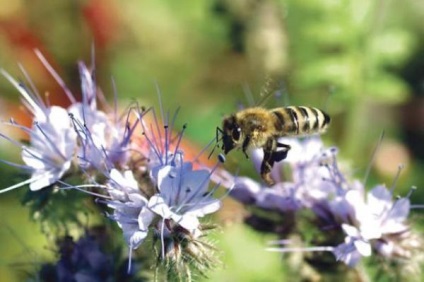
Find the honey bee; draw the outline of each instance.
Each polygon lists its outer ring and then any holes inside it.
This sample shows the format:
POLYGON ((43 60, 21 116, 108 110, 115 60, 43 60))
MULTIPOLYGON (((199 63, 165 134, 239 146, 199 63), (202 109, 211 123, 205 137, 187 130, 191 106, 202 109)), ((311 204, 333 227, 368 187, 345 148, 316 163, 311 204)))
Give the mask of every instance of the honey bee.
POLYGON ((295 136, 299 137, 324 133, 330 124, 330 118, 328 114, 314 107, 296 106, 274 108, 270 110, 260 107, 247 108, 224 118, 222 122, 222 129, 217 126, 217 139, 220 132, 222 140, 222 148, 227 155, 231 150, 241 148, 244 154, 248 157, 247 152, 248 148, 263 148, 264 154, 261 166, 261 176, 265 183, 270 186, 274 185, 275 183, 271 176, 271 170, 275 162, 281 161, 285 159, 290 149, 289 145, 278 142, 278 137, 295 136))

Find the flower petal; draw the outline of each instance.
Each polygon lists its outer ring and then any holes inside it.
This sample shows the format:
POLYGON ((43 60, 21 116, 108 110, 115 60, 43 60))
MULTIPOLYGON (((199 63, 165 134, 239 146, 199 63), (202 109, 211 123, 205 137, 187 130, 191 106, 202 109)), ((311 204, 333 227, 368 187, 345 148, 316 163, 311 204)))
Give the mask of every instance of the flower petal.
POLYGON ((172 212, 169 207, 165 202, 163 198, 159 195, 154 195, 149 199, 148 206, 149 209, 159 215, 163 218, 166 219, 170 219, 173 213, 172 212))

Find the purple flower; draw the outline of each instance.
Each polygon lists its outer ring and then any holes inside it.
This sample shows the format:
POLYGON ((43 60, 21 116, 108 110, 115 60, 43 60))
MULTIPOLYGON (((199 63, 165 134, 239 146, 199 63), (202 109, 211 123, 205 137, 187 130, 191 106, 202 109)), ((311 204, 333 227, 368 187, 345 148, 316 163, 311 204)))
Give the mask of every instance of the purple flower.
POLYGON ((19 166, 28 171, 31 175, 30 179, 7 188, 1 191, 3 192, 29 184, 31 190, 38 190, 53 184, 60 179, 70 169, 76 148, 76 135, 69 120, 67 111, 61 107, 55 106, 47 107, 36 92, 31 91, 14 80, 9 74, 2 70, 2 74, 18 89, 22 96, 24 103, 28 109, 34 116, 33 128, 28 128, 11 121, 10 125, 18 128, 29 134, 29 145, 24 145, 8 138, 7 136, 1 135, 4 138, 21 147, 22 151, 22 159, 27 166, 19 166))
POLYGON ((141 193, 138 184, 131 171, 125 171, 124 175, 115 169, 113 169, 110 174, 110 179, 108 183, 108 192, 112 199, 106 201, 107 205, 114 210, 113 214, 109 217, 116 221, 123 231, 124 237, 130 249, 136 249, 141 244, 148 234, 150 224, 152 223, 154 216, 153 212, 147 207, 148 201, 141 193))
POLYGON ((211 196, 213 192, 208 192, 210 176, 210 172, 206 170, 193 170, 191 163, 186 162, 179 166, 175 166, 167 165, 159 167, 155 177, 159 193, 153 196, 149 200, 148 207, 163 219, 168 219, 172 220, 180 226, 193 233, 199 228, 199 222, 198 218, 210 213, 216 212, 220 207, 220 201, 211 196))
MULTIPOLYGON (((31 190, 38 190, 53 184, 62 179, 70 169, 80 167, 80 171, 75 171, 71 173, 82 172, 87 173, 88 169, 100 169, 104 174, 115 166, 125 167, 129 160, 130 141, 137 123, 131 124, 127 121, 118 118, 116 112, 108 113, 97 109, 97 99, 102 98, 101 93, 97 88, 93 73, 81 61, 79 65, 82 93, 82 102, 78 102, 56 72, 55 72, 38 50, 36 54, 47 69, 62 87, 71 103, 68 109, 53 105, 46 105, 35 87, 28 88, 23 83, 19 83, 3 70, 0 71, 16 88, 20 93, 23 99, 23 103, 32 114, 34 121, 32 128, 22 126, 12 121, 8 124, 18 128, 29 134, 29 145, 24 145, 9 138, 1 133, 0 136, 22 148, 22 158, 26 166, 5 162, 25 170, 32 174, 29 179, 0 191, 5 192, 29 184, 31 190)), ((29 82, 29 86, 33 85, 25 70, 20 68, 29 82)))
POLYGON ((70 169, 72 160, 75 154, 76 142, 76 134, 67 122, 68 118, 67 112, 63 108, 52 106, 46 111, 47 120, 40 122, 35 122, 30 134, 30 147, 22 146, 22 158, 26 165, 32 169, 32 174, 30 180, 30 190, 38 190, 48 186, 56 182, 70 169))
MULTIPOLYGON (((335 148, 324 149, 322 142, 318 137, 313 137, 300 141, 296 139, 283 138, 279 141, 292 147, 287 158, 283 161, 275 164, 271 172, 272 178, 276 180, 276 184, 272 187, 266 187, 255 181, 241 177, 234 177, 234 187, 230 193, 231 196, 239 200, 243 203, 255 205, 262 208, 280 211, 295 211, 302 208, 314 209, 319 207, 329 198, 341 193, 344 189, 343 184, 344 179, 334 163, 337 152, 335 148), (291 175, 284 174, 284 166, 291 168, 291 175)), ((254 149, 251 155, 254 165, 259 173, 263 156, 262 149, 254 149)))
MULTIPOLYGON (((340 170, 337 160, 338 149, 334 148, 325 148, 319 138, 313 137, 304 140, 286 139, 279 141, 291 146, 287 159, 274 165, 271 176, 278 182, 272 187, 267 187, 247 177, 232 177, 235 183, 234 188, 230 193, 232 197, 244 204, 263 209, 275 211, 282 214, 282 219, 287 219, 287 215, 302 209, 307 209, 313 211, 318 230, 328 230, 328 237, 325 241, 334 241, 334 245, 299 248, 284 247, 280 248, 272 248, 269 250, 282 252, 301 251, 331 251, 337 259, 352 267, 356 266, 363 257, 370 257, 373 253, 392 259, 399 257, 411 257, 413 246, 418 245, 420 241, 411 232, 407 219, 411 206, 408 198, 393 199, 393 189, 389 190, 384 185, 378 185, 366 193, 363 183, 351 178, 340 170), (337 242, 340 230, 344 232, 344 240, 341 244, 337 242), (287 175, 287 166, 290 170, 287 175), (405 244, 409 241, 414 243, 405 244)), ((289 235, 284 232, 297 230, 292 226, 263 217, 264 225, 267 221, 268 226, 274 224, 273 230, 284 237, 289 235)), ((252 151, 251 155, 255 168, 259 171, 263 156, 262 149, 252 151)), ((262 226, 256 221, 261 220, 261 216, 256 216, 255 226, 262 226)))
MULTIPOLYGON (((97 169, 109 169, 115 166, 125 166, 129 159, 130 140, 137 123, 130 125, 127 118, 125 122, 118 118, 116 112, 108 113, 98 109, 96 100, 101 92, 97 89, 94 76, 87 68, 84 63, 80 62, 79 65, 82 93, 82 102, 74 103, 69 107, 68 111, 71 116, 75 130, 78 134, 80 146, 78 152, 78 156, 80 161, 79 165, 84 169, 96 168, 97 169)), ((128 116, 131 112, 132 111, 128 111, 128 116)))
POLYGON ((362 257, 367 257, 371 255, 371 245, 369 241, 360 234, 359 230, 355 227, 347 224, 343 224, 342 227, 343 231, 348 235, 345 238, 345 242, 335 247, 332 251, 338 261, 343 261, 347 266, 354 267, 359 262, 362 257))

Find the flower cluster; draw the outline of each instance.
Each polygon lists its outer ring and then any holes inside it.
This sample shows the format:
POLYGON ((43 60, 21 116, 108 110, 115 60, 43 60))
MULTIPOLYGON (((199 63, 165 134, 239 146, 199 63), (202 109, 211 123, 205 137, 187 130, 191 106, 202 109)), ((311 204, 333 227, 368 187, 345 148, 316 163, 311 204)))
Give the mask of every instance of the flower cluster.
POLYGON ((78 102, 57 74, 47 62, 40 52, 35 52, 48 70, 63 88, 70 102, 70 106, 66 108, 50 104, 45 102, 23 68, 21 68, 31 87, 27 87, 23 82, 18 82, 5 71, 0 70, 4 77, 12 83, 21 94, 23 104, 33 116, 33 125, 29 128, 19 124, 12 120, 7 124, 20 129, 29 135, 28 145, 13 140, 2 134, 0 136, 10 141, 20 147, 22 151, 22 159, 25 165, 12 164, 27 171, 32 176, 27 180, 0 191, 4 192, 28 184, 32 191, 40 190, 54 184, 79 170, 78 173, 95 173, 97 169, 105 167, 109 164, 99 162, 106 159, 118 165, 127 158, 131 137, 134 127, 126 124, 118 118, 116 112, 105 112, 98 109, 96 100, 101 93, 96 85, 93 66, 89 69, 84 63, 80 62, 79 67, 81 83, 82 102, 78 102), (107 154, 107 158, 98 156, 107 154))
MULTIPOLYGON (((324 147, 319 137, 311 137, 303 140, 287 139, 279 141, 292 147, 286 160, 275 165, 272 171, 272 177, 278 181, 273 187, 266 187, 248 177, 238 177, 234 179, 235 184, 230 194, 235 199, 248 206, 279 214, 287 221, 288 215, 301 214, 305 211, 312 211, 314 216, 314 226, 322 233, 311 242, 319 246, 302 248, 290 246, 289 234, 300 229, 293 220, 285 226, 278 220, 270 223, 269 219, 254 214, 246 221, 257 229, 264 231, 272 231, 278 234, 282 240, 274 242, 281 246, 268 248, 273 251, 287 252, 298 251, 323 251, 333 253, 336 259, 352 267, 356 266, 362 257, 368 257, 374 254, 391 260, 410 259, 416 254, 421 244, 421 240, 411 229, 407 219, 411 206, 409 198, 411 192, 404 198, 393 198, 393 186, 390 190, 383 185, 378 185, 366 193, 364 184, 342 172, 337 161, 338 149, 324 147), (267 221, 266 225, 261 221, 267 221)), ((261 150, 256 150, 251 153, 255 167, 259 169, 262 154, 261 150)))
POLYGON ((133 104, 125 114, 117 114, 116 105, 112 111, 106 103, 98 107, 97 103, 105 100, 96 84, 93 67, 89 68, 84 63, 79 63, 81 85, 82 101, 78 102, 75 97, 41 54, 37 50, 36 54, 61 86, 69 99, 70 107, 64 108, 45 102, 23 69, 22 70, 31 87, 27 87, 24 83, 18 82, 2 69, 1 72, 19 91, 23 99, 23 103, 33 116, 33 126, 29 128, 12 121, 6 124, 20 129, 29 135, 28 144, 16 141, 2 134, 3 138, 22 148, 22 159, 25 165, 7 163, 26 170, 31 175, 29 179, 0 191, 5 192, 29 184, 30 190, 37 191, 46 188, 60 190, 77 190, 96 197, 98 205, 108 209, 108 217, 117 222, 130 249, 130 255, 150 236, 155 246, 159 245, 157 255, 160 260, 171 266, 167 270, 176 273, 190 275, 192 267, 202 273, 208 269, 214 260, 212 254, 213 247, 202 239, 209 227, 200 223, 199 218, 217 211, 221 206, 221 200, 213 197, 218 185, 209 189, 212 174, 220 166, 218 161, 213 169, 206 168, 196 169, 193 161, 184 160, 184 149, 180 146, 185 128, 175 136, 173 131, 175 116, 172 122, 162 114, 163 127, 159 122, 154 109, 146 109, 133 104))

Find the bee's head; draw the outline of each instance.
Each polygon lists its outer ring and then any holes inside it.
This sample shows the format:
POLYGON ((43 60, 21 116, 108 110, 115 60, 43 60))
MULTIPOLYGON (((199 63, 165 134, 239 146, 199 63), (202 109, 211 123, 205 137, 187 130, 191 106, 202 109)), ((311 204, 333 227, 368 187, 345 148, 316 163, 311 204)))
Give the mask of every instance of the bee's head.
POLYGON ((222 139, 223 143, 222 148, 223 149, 225 154, 226 154, 236 147, 239 147, 242 133, 240 127, 237 123, 236 119, 234 115, 230 115, 232 116, 228 117, 223 120, 222 139))

